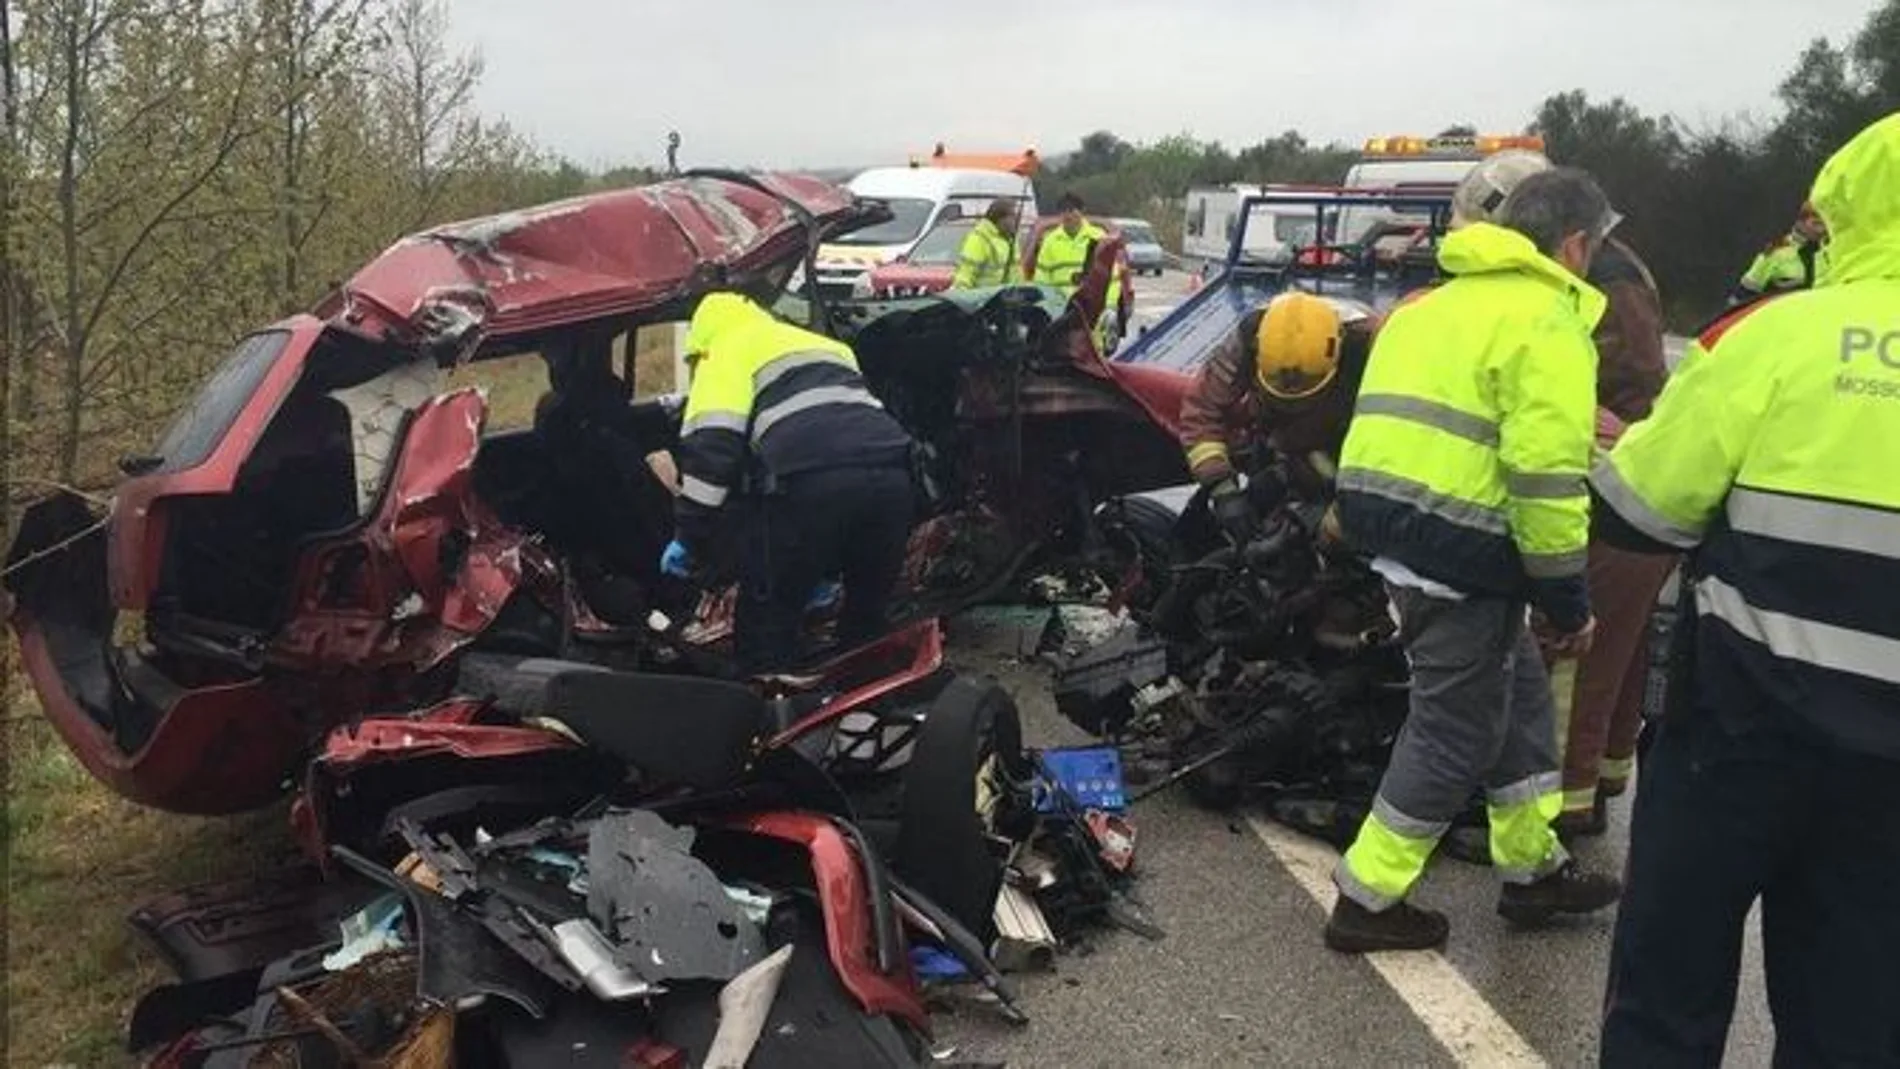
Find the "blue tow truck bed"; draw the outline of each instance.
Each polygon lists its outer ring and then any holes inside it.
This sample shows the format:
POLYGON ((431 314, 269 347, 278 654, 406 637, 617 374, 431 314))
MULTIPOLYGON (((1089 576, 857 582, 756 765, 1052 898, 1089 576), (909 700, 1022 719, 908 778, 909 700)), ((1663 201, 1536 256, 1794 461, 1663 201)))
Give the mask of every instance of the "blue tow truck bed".
POLYGON ((1203 287, 1166 317, 1114 354, 1117 363, 1142 364, 1191 374, 1231 337, 1245 315, 1290 287, 1362 305, 1371 313, 1382 313, 1409 292, 1429 284, 1437 277, 1436 250, 1449 218, 1450 190, 1343 191, 1339 194, 1289 193, 1249 197, 1243 202, 1225 262, 1203 287), (1297 249, 1276 262, 1252 259, 1247 256, 1246 227, 1267 220, 1265 208, 1284 215, 1289 207, 1313 209, 1322 243, 1297 249), (1342 242, 1335 233, 1346 208, 1374 209, 1372 226, 1342 242))

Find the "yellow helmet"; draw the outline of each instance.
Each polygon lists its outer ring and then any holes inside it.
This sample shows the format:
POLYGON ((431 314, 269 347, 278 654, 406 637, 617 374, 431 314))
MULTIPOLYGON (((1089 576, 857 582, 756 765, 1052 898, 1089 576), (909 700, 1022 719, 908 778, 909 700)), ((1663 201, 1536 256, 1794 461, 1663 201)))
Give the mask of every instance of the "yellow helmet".
POLYGON ((1294 401, 1311 397, 1326 388, 1337 374, 1342 326, 1341 315, 1331 301, 1304 292, 1294 291, 1275 296, 1261 315, 1254 342, 1255 376, 1262 390, 1271 398, 1294 401))

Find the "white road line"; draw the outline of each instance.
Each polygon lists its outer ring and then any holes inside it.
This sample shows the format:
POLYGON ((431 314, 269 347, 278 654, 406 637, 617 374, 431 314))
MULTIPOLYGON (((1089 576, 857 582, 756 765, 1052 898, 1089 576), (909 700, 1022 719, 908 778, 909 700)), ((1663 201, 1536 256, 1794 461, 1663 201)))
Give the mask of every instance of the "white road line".
MULTIPOLYGON (((1441 953, 1433 952, 1391 952, 1366 955, 1366 959, 1459 1065, 1475 1067, 1545 1067, 1547 1061, 1505 1020, 1441 953)), ((1330 877, 1338 856, 1333 851, 1255 815, 1247 816, 1249 827, 1316 903, 1330 913, 1338 893, 1330 877)))

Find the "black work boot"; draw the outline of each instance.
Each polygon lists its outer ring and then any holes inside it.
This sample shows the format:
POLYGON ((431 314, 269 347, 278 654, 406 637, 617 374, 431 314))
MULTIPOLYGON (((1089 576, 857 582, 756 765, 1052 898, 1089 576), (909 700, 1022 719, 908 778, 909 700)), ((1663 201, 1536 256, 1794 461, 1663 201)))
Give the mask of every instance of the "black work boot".
POLYGON ((1418 909, 1402 901, 1383 911, 1374 912, 1343 895, 1338 900, 1324 932, 1325 945, 1338 952, 1353 954, 1395 950, 1424 950, 1442 946, 1447 941, 1450 925, 1446 916, 1437 912, 1418 909))
POLYGON ((1546 923, 1558 914, 1583 914, 1595 912, 1614 904, 1620 898, 1622 887, 1619 879, 1586 870, 1573 860, 1531 884, 1504 884, 1497 907, 1497 912, 1515 925, 1538 926, 1546 923))
POLYGON ((1606 797, 1600 790, 1596 795, 1591 808, 1587 810, 1566 810, 1552 822, 1552 829, 1561 841, 1568 844, 1577 839, 1604 835, 1608 828, 1607 805, 1606 797))

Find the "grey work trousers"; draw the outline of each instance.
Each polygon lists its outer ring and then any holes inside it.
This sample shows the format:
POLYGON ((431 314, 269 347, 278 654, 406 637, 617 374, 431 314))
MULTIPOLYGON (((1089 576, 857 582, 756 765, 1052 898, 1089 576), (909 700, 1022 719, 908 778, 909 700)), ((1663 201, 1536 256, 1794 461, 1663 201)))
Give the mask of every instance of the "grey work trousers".
POLYGON ((1568 859, 1548 824, 1561 808, 1561 780, 1552 693, 1540 653, 1529 631, 1523 602, 1493 597, 1439 598, 1405 586, 1388 587, 1412 669, 1410 706, 1369 817, 1336 874, 1342 891, 1370 909, 1383 909, 1404 898, 1422 872, 1434 846, 1479 787, 1486 789, 1493 863, 1506 882, 1529 883, 1560 867, 1568 859))

